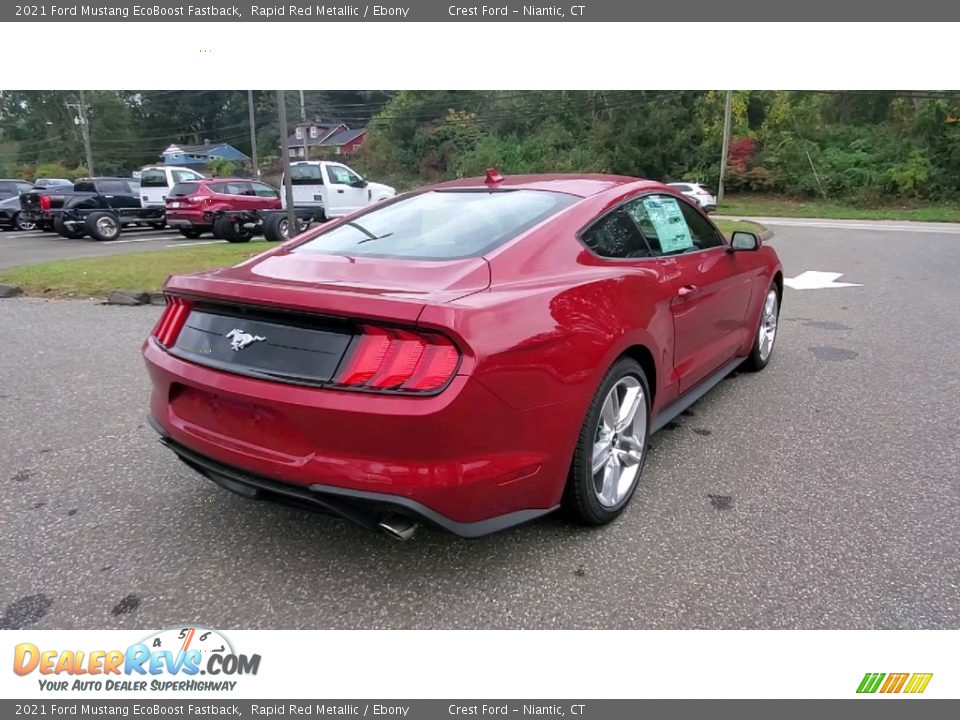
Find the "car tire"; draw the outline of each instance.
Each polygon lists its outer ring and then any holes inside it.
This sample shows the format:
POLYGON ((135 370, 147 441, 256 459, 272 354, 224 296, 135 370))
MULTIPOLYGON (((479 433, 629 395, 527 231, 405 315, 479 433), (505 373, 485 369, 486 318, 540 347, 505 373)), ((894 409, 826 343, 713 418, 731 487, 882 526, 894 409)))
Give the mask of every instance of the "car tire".
POLYGON ((84 237, 86 233, 82 230, 77 229, 74 227, 67 226, 64 222, 62 216, 58 216, 53 219, 52 227, 53 231, 64 238, 73 239, 79 239, 84 237))
POLYGON ((114 213, 106 211, 96 211, 91 213, 85 219, 84 224, 90 236, 99 241, 109 241, 117 239, 123 230, 119 219, 114 213))
POLYGON ((567 512, 580 523, 597 526, 609 523, 622 513, 638 486, 645 462, 649 437, 651 401, 648 382, 642 367, 633 359, 624 357, 617 361, 606 374, 591 402, 578 438, 562 502, 567 512))
POLYGON ((242 243, 247 242, 253 237, 253 233, 249 230, 243 227, 237 222, 226 216, 220 216, 214 221, 213 230, 214 236, 220 238, 224 239, 232 243, 242 243))
POLYGON ((745 370, 755 372, 762 370, 768 365, 772 357, 777 333, 780 308, 780 292, 774 283, 769 289, 765 297, 757 329, 754 335, 754 343, 750 353, 741 367, 745 370))
POLYGON ((37 223, 22 220, 19 213, 15 213, 12 219, 12 227, 15 229, 26 232, 32 231, 37 229, 37 223))
POLYGON ((201 237, 202 231, 195 228, 191 228, 181 227, 178 232, 184 237, 190 239, 195 239, 201 237))
POLYGON ((300 233, 306 229, 305 223, 298 218, 296 232, 291 235, 288 231, 289 222, 285 214, 279 214, 268 215, 263 224, 263 233, 267 241, 276 242, 283 242, 300 233))

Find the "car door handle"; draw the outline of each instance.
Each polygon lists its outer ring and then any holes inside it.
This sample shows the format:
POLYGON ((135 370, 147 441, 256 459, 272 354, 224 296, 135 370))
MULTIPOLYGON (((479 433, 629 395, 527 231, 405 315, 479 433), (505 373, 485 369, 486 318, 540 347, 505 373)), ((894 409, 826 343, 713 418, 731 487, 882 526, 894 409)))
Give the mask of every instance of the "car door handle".
POLYGON ((698 286, 692 284, 688 284, 681 287, 678 291, 678 295, 681 297, 688 297, 694 294, 699 290, 698 286))

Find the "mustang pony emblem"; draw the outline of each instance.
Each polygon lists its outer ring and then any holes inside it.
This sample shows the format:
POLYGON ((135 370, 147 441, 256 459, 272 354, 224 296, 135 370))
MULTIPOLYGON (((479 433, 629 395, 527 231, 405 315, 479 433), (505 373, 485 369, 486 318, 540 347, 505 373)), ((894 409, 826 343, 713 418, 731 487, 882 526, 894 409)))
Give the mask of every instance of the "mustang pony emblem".
POLYGON ((224 336, 231 341, 231 350, 238 351, 255 342, 267 340, 262 336, 255 336, 235 328, 224 336))

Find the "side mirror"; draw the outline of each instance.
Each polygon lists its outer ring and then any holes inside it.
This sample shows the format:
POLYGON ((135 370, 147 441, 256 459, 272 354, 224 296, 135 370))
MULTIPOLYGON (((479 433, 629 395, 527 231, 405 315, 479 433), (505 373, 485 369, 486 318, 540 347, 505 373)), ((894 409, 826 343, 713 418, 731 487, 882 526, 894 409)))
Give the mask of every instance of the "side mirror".
POLYGON ((732 235, 729 248, 731 252, 742 251, 754 251, 760 248, 760 241, 757 235, 751 232, 745 231, 735 231, 732 235))
POLYGON ((350 184, 354 187, 361 188, 367 187, 368 183, 364 178, 360 178, 352 183, 350 184))

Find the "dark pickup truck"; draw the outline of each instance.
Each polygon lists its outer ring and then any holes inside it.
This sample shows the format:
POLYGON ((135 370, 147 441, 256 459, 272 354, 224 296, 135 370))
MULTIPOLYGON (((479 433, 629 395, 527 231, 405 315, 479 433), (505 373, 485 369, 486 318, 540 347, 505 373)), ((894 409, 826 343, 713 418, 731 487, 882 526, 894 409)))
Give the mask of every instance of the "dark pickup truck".
POLYGON ((88 234, 95 239, 104 241, 116 239, 120 234, 123 227, 135 224, 161 228, 165 225, 165 208, 142 208, 140 200, 140 190, 138 181, 128 178, 106 178, 87 178, 76 181, 72 187, 29 192, 21 195, 21 216, 43 228, 49 228, 66 238, 81 238, 88 234))

